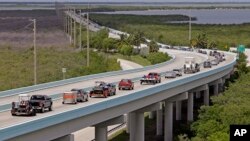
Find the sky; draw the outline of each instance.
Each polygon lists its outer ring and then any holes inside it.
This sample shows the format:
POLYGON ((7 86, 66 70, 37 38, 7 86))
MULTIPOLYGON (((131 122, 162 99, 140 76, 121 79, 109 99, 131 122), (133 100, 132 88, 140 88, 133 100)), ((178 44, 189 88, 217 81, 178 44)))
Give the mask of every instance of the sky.
MULTIPOLYGON (((250 2, 250 0, 58 0, 56 1, 60 1, 77 2, 250 2)), ((56 0, 0 0, 0 2, 53 2, 56 0)))

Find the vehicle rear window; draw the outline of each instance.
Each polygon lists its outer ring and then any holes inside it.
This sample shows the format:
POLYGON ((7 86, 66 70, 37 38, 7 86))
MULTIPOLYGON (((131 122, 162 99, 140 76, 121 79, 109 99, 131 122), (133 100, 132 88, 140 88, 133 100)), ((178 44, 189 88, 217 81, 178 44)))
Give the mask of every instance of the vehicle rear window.
POLYGON ((43 96, 33 96, 32 95, 31 100, 45 100, 45 97, 43 96))

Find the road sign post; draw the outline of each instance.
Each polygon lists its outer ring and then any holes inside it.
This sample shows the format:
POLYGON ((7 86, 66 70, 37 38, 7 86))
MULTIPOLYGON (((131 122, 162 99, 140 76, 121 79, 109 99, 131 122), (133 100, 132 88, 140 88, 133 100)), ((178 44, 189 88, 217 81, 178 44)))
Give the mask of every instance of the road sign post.
POLYGON ((66 68, 62 68, 63 78, 64 80, 65 78, 66 68))

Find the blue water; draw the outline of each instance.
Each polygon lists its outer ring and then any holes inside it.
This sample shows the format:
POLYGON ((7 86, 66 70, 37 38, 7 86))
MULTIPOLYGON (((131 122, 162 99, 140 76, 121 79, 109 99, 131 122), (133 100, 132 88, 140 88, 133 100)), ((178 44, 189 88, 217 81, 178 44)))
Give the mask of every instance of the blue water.
POLYGON ((125 14, 144 15, 171 15, 178 14, 190 16, 198 18, 197 19, 197 21, 193 21, 193 23, 202 24, 235 24, 250 23, 250 9, 190 9, 184 10, 186 9, 177 9, 175 10, 156 10, 136 11, 125 11, 107 12, 103 12, 101 13, 110 14, 125 14))

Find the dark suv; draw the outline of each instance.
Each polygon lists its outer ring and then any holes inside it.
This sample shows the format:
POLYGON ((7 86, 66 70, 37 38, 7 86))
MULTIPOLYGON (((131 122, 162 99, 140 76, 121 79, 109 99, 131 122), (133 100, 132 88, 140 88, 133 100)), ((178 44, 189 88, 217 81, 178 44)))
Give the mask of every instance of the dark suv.
POLYGON ((45 109, 49 109, 47 110, 52 111, 52 107, 53 103, 51 98, 46 95, 32 95, 30 99, 30 102, 32 106, 35 110, 39 110, 42 114, 45 110, 45 109))

